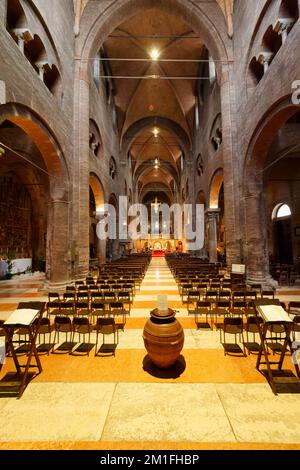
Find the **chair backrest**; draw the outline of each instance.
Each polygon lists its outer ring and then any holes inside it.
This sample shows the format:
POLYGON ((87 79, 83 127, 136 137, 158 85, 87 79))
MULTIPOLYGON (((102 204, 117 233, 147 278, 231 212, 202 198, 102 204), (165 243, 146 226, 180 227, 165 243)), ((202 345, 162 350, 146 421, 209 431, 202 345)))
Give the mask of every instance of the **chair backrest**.
POLYGON ((247 322, 245 328, 248 332, 253 333, 258 333, 259 331, 259 326, 257 325, 262 325, 264 321, 263 320, 261 317, 252 315, 247 317, 247 322))
POLYGON ((78 287, 78 291, 81 292, 88 292, 88 287, 85 285, 79 285, 78 287))
POLYGON ((225 299, 230 299, 231 294, 229 294, 231 293, 227 291, 223 291, 219 293, 219 298, 220 300, 225 299))
POLYGON ((91 305, 91 309, 94 310, 101 310, 105 311, 105 304, 102 302, 92 301, 91 305))
POLYGON ((230 301, 217 301, 216 306, 218 311, 218 309, 229 309, 231 304, 230 305, 230 301))
POLYGON ((233 317, 235 318, 229 317, 228 317, 224 319, 224 321, 223 328, 226 333, 233 334, 237 334, 242 333, 243 329, 243 322, 242 318, 237 317, 239 318, 233 317))
POLYGON ((67 286, 66 289, 67 292, 76 292, 76 290, 75 286, 67 286))
POLYGON ((296 332, 300 332, 300 315, 296 315, 294 318, 293 323, 293 330, 296 332))
POLYGON ((300 310, 300 301, 293 301, 289 302, 289 305, 288 310, 291 311, 291 309, 300 310))
POLYGON ((215 298, 215 300, 218 296, 218 291, 214 290, 208 290, 206 293, 206 298, 215 298))
POLYGON ((211 303, 206 301, 198 301, 197 304, 197 309, 210 309, 211 307, 211 303))
POLYGON ((77 293, 77 298, 78 300, 81 299, 79 300, 83 299, 87 299, 88 297, 88 291, 81 291, 77 293))
POLYGON ((111 302, 110 305, 110 310, 113 311, 118 311, 123 312, 124 310, 124 306, 122 302, 111 302))
POLYGON ((52 300, 50 299, 55 299, 59 300, 60 298, 60 297, 59 293, 55 292, 49 292, 48 294, 48 298, 50 302, 52 300))
POLYGON ((71 300, 75 301, 75 293, 71 292, 66 292, 63 294, 63 298, 64 300, 69 299, 73 299, 71 300))
POLYGON ((74 317, 73 321, 73 325, 76 326, 80 326, 89 325, 89 319, 86 317, 74 317))
POLYGON ((98 291, 96 292, 93 291, 91 294, 92 302, 95 299, 102 299, 103 297, 102 293, 98 291))
POLYGON ((115 320, 112 318, 103 318, 99 317, 97 320, 96 325, 96 330, 104 335, 105 334, 111 334, 115 332, 116 331, 116 327, 115 320))
POLYGON ((261 293, 261 297, 264 298, 271 297, 273 300, 275 296, 275 292, 271 290, 263 290, 261 293))
POLYGON ((71 327, 71 320, 69 317, 65 316, 55 316, 54 322, 55 328, 56 329, 58 330, 59 329, 67 331, 70 331, 71 327))
POLYGON ((75 308, 76 314, 81 314, 88 315, 89 313, 89 303, 87 302, 81 301, 77 301, 75 304, 75 308))
POLYGON ((73 303, 67 302, 63 301, 65 302, 60 302, 60 310, 71 311, 71 315, 73 313, 73 309, 74 305, 73 303))

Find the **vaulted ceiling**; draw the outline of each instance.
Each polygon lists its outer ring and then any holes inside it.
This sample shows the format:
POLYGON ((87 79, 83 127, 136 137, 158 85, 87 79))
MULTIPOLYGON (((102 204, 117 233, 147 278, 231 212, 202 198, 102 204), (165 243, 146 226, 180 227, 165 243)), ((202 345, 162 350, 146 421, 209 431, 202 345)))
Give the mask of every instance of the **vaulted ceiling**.
MULTIPOLYGON (((109 67, 104 70, 104 75, 112 76, 117 114, 117 122, 121 143, 126 138, 131 144, 129 151, 132 156, 133 182, 140 190, 156 188, 160 185, 171 192, 179 188, 181 168, 181 156, 186 148, 182 144, 182 140, 191 144, 194 122, 197 82, 196 78, 202 73, 199 60, 207 58, 203 42, 180 17, 164 12, 155 2, 156 6, 143 11, 120 24, 107 38, 103 45, 103 53, 109 67), (150 59, 153 48, 159 52, 159 60, 150 59)), ((98 14, 98 2, 94 0, 73 0, 75 12, 75 27, 80 25, 80 19, 86 7, 95 8, 95 15, 98 14)), ((229 35, 232 35, 232 17, 234 0, 214 0, 222 11, 227 22, 229 35)))
POLYGON ((130 136, 132 141, 131 152, 135 180, 141 189, 150 183, 161 182, 171 188, 173 180, 178 186, 182 147, 176 131, 176 127, 181 129, 191 142, 194 121, 196 89, 199 73, 200 60, 204 50, 204 45, 201 40, 182 20, 155 7, 133 17, 121 24, 109 36, 103 45, 103 52, 109 63, 109 72, 113 77, 119 131, 121 138, 138 122, 143 120, 148 123, 134 135, 130 136), (153 60, 150 55, 155 48, 159 55, 158 60, 153 60), (169 123, 164 128, 159 124, 161 119, 169 123))

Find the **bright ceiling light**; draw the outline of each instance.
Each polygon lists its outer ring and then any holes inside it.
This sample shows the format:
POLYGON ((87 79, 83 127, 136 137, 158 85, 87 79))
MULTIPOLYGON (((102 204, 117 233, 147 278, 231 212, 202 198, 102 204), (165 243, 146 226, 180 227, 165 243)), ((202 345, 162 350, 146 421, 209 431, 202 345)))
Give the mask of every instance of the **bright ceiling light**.
POLYGON ((154 137, 157 138, 159 134, 159 129, 158 128, 154 128, 153 133, 154 137))
POLYGON ((153 61, 157 61, 160 55, 160 53, 158 49, 156 48, 152 48, 152 50, 150 52, 150 56, 153 61))
POLYGON ((160 164, 159 159, 157 156, 154 161, 154 168, 157 169, 158 169, 160 164))

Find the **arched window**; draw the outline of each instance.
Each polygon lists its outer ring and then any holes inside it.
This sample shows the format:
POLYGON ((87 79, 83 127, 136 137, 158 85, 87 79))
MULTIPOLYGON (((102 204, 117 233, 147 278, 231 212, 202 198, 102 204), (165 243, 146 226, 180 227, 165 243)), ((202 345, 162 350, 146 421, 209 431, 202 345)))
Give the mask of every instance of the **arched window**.
POLYGON ((272 216, 272 220, 276 220, 291 217, 291 215, 292 215, 290 207, 286 204, 285 203, 281 203, 277 205, 276 205, 273 211, 272 216))

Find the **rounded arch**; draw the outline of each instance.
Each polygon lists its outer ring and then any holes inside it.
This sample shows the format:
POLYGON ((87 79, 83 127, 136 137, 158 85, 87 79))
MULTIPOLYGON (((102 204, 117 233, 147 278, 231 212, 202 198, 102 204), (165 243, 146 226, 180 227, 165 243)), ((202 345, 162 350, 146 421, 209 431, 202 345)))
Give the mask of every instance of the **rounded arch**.
POLYGON ((244 164, 243 181, 244 193, 251 194, 251 191, 256 188, 258 181, 257 175, 262 173, 268 151, 275 137, 280 129, 286 122, 290 118, 299 111, 299 107, 292 104, 290 95, 283 98, 266 111, 259 122, 250 139, 248 145, 244 164))
POLYGON ((53 133, 40 117, 32 110, 22 105, 15 103, 11 103, 0 106, 0 124, 7 120, 13 123, 22 129, 32 140, 40 152, 42 156, 49 174, 50 182, 50 189, 52 196, 59 197, 67 197, 69 181, 69 177, 67 165, 61 148, 53 133))
POLYGON ((219 207, 219 201, 220 191, 224 180, 223 169, 219 168, 214 174, 211 180, 209 194, 209 208, 214 209, 220 208, 219 207))
POLYGON ((137 2, 134 0, 120 0, 101 10, 99 8, 99 13, 95 18, 95 13, 91 16, 90 6, 89 2, 86 6, 81 19, 81 39, 78 44, 79 49, 79 53, 83 60, 82 64, 85 68, 86 75, 88 72, 88 61, 91 57, 95 57, 98 49, 110 32, 117 28, 120 23, 144 10, 157 6, 162 9, 174 12, 194 30, 203 40, 215 60, 228 60, 228 53, 225 41, 229 41, 225 30, 223 38, 216 26, 216 18, 219 18, 221 23, 224 21, 222 13, 217 4, 215 5, 214 20, 210 19, 207 14, 200 5, 195 6, 196 3, 184 0, 144 0, 137 2), (90 17, 94 18, 91 23, 90 17))
POLYGON ((96 174, 92 173, 90 173, 89 180, 89 184, 92 190, 94 196, 96 207, 96 212, 99 212, 103 211, 103 207, 105 202, 105 198, 103 186, 100 180, 96 174))
MULTIPOLYGON (((41 158, 42 165, 40 166, 39 175, 44 175, 45 187, 45 202, 43 205, 42 212, 45 217, 46 230, 43 234, 43 243, 45 243, 46 261, 46 280, 52 284, 60 284, 68 282, 71 273, 70 264, 70 253, 69 248, 70 236, 69 231, 70 227, 69 184, 69 177, 68 168, 61 148, 54 134, 39 116, 32 110, 17 103, 10 103, 0 106, 0 125, 7 122, 22 130, 38 150, 41 158), (47 180, 46 182, 45 174, 47 174, 47 180)), ((25 165, 23 160, 20 160, 19 168, 22 173, 25 165)), ((17 156, 20 158, 21 153, 27 153, 20 149, 17 156)), ((13 150, 13 146, 10 143, 9 147, 13 150)), ((36 184, 31 179, 30 184, 36 184)), ((27 165, 30 169, 35 167, 27 165)), ((42 183, 39 180, 37 184, 42 183)))

